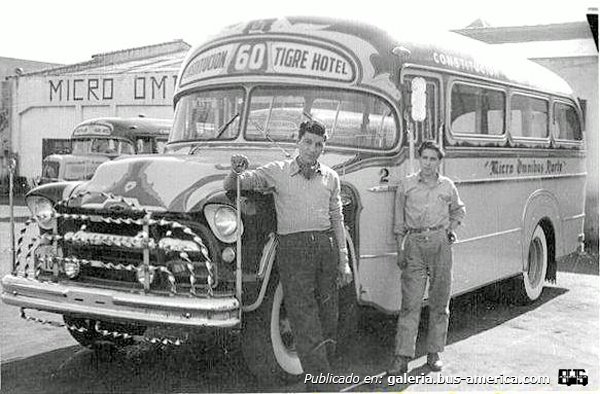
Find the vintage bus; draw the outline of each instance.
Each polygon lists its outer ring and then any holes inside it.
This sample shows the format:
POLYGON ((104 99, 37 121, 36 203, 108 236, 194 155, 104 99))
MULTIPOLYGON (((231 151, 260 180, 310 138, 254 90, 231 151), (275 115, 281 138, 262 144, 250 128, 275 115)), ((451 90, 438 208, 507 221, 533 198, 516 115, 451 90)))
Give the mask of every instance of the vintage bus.
POLYGON ((70 154, 50 154, 42 160, 42 174, 38 184, 61 181, 89 180, 98 166, 102 163, 122 155, 160 153, 164 151, 172 123, 170 119, 158 119, 141 117, 129 118, 108 117, 85 120, 74 128, 70 142, 70 154))
POLYGON ((583 242, 585 157, 581 109, 570 87, 560 78, 541 66, 456 35, 424 36, 412 31, 393 36, 373 26, 333 19, 292 17, 236 24, 190 52, 182 66, 174 99, 175 116, 166 155, 134 157, 103 163, 89 182, 47 185, 31 191, 27 199, 43 233, 32 266, 17 262, 13 274, 3 278, 3 302, 24 308, 51 311, 63 315, 71 334, 83 344, 113 337, 116 342, 142 335, 147 326, 181 327, 202 330, 214 327, 241 332, 243 353, 251 370, 262 379, 284 378, 302 374, 287 319, 276 264, 277 241, 272 197, 256 193, 243 193, 240 203, 242 223, 236 222, 236 197, 223 191, 222 180, 229 171, 232 153, 246 154, 253 166, 293 156, 299 123, 311 116, 326 123, 330 137, 321 160, 339 173, 342 184, 342 199, 354 280, 353 285, 341 290, 343 296, 354 295, 357 304, 372 306, 387 314, 398 313, 401 302, 400 277, 392 228, 395 186, 402 177, 418 169, 414 149, 424 138, 440 141, 447 153, 441 171, 456 182, 468 212, 455 247, 453 296, 508 278, 517 280, 516 297, 536 301, 546 282, 556 280, 556 259, 578 250, 583 242), (241 233, 241 256, 236 249, 237 233, 241 233), (27 278, 22 277, 27 269, 36 271, 27 278))

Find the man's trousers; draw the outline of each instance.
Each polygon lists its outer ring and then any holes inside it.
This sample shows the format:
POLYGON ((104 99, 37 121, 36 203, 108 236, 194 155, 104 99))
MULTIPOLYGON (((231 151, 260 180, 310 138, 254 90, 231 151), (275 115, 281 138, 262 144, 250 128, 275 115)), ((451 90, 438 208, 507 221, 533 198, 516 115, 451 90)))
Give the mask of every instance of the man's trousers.
POLYGON ((337 304, 338 298, 336 280, 337 276, 339 252, 333 231, 312 231, 279 236, 278 260, 280 279, 283 286, 285 309, 291 325, 296 347, 304 372, 314 375, 331 372, 327 355, 333 349, 337 328, 337 304))
POLYGON ((401 275, 402 304, 397 326, 395 356, 403 356, 411 358, 415 356, 415 349, 423 298, 428 276, 430 281, 428 294, 429 316, 429 323, 427 339, 427 353, 443 352, 446 341, 449 317, 449 305, 452 276, 452 251, 445 229, 435 231, 427 231, 420 233, 410 233, 405 244, 406 266, 401 275))

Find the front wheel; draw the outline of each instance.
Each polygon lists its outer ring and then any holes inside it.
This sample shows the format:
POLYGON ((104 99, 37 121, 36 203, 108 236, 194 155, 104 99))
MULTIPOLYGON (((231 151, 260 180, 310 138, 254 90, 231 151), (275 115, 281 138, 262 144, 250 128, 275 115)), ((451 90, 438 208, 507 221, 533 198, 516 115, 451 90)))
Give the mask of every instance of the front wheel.
MULTIPOLYGON (((285 310, 283 288, 277 277, 273 276, 270 280, 264 300, 258 309, 245 315, 241 347, 249 369, 259 380, 266 384, 282 382, 297 381, 301 376, 303 372, 300 360, 296 351, 291 325, 285 310)), ((358 307, 354 282, 339 290, 338 350, 347 348, 356 335, 357 325, 358 307)), ((354 262, 356 258, 354 253, 355 249, 349 234, 347 232, 346 237, 348 242, 347 246, 350 253, 350 261, 354 262)))
POLYGON ((522 276, 518 294, 521 301, 527 302, 531 302, 539 298, 542 292, 545 283, 545 279, 548 266, 548 253, 547 240, 544 231, 540 225, 537 225, 531 236, 527 259, 522 276))
POLYGON ((242 346, 243 354, 249 369, 261 382, 274 384, 299 378, 303 370, 298 356, 295 349, 293 336, 290 323, 287 317, 283 300, 283 289, 280 281, 272 281, 261 305, 256 311, 247 315, 244 327, 242 346))

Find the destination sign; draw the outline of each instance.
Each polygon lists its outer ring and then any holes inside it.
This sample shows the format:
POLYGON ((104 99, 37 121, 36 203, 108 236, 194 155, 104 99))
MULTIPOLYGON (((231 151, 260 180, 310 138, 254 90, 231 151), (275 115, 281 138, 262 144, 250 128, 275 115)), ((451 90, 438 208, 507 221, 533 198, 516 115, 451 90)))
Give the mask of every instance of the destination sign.
POLYGON ((351 63, 340 55, 332 51, 315 46, 292 43, 278 42, 274 42, 271 46, 273 56, 272 63, 273 68, 276 73, 285 73, 297 75, 315 76, 318 77, 346 81, 352 81, 354 77, 351 63))
POLYGON ((195 57, 187 66, 183 73, 181 80, 182 85, 191 81, 213 77, 224 73, 226 66, 231 60, 231 55, 235 44, 230 44, 208 50, 195 57))
POLYGON ((184 71, 181 80, 182 85, 194 81, 225 75, 248 74, 261 74, 290 75, 350 82, 354 80, 356 74, 354 66, 347 56, 337 51, 316 45, 278 40, 279 41, 246 41, 234 44, 227 44, 204 51, 192 59, 184 71))
POLYGON ((111 135, 111 127, 106 125, 96 124, 90 124, 88 125, 83 125, 78 127, 74 130, 73 135, 77 136, 88 135, 111 135))

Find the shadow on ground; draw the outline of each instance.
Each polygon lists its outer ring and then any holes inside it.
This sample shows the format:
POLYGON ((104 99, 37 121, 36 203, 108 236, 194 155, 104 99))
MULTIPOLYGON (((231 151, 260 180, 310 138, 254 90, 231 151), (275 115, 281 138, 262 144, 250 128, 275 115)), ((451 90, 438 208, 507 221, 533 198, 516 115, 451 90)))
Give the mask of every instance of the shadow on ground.
MULTIPOLYGON (((522 305, 515 302, 513 297, 507 295, 514 284, 509 280, 496 285, 488 286, 471 293, 454 298, 451 302, 451 311, 448 335, 448 344, 458 342, 498 326, 521 315, 525 314, 556 298, 568 291, 558 287, 550 287, 546 288, 539 299, 529 305, 522 305)), ((384 316, 368 309, 363 317, 363 326, 361 335, 357 336, 356 344, 348 350, 345 364, 339 372, 341 374, 348 374, 352 372, 363 375, 374 375, 385 370, 391 361, 396 329, 396 316, 384 316)), ((416 358, 424 356, 426 352, 425 334, 428 321, 428 309, 426 306, 422 312, 416 349, 416 358)), ((431 372, 426 366, 420 366, 410 371, 408 375, 418 376, 431 372)), ((365 385, 353 391, 371 391, 385 387, 391 389, 383 383, 376 386, 365 385)), ((407 385, 397 385, 392 387, 394 391, 405 389, 407 385)))
MULTIPOLYGON (((228 346, 184 346, 176 348, 161 348, 148 345, 128 348, 124 351, 95 353, 80 346, 69 347, 10 362, 2 365, 2 393, 91 393, 122 392, 134 393, 215 392, 300 391, 302 384, 282 385, 274 382, 258 383, 246 367, 236 341, 228 346)), ((526 305, 517 304, 510 295, 512 281, 505 281, 453 299, 451 303, 451 315, 448 339, 449 345, 486 331, 533 310, 566 293, 566 289, 559 287, 547 287, 536 302, 526 305)), ((333 365, 335 374, 344 375, 354 374, 362 377, 379 373, 385 370, 391 360, 395 334, 396 317, 383 315, 371 309, 364 309, 361 318, 360 329, 341 351, 341 355, 333 365)), ((598 257, 586 254, 569 258, 559 264, 559 284, 561 272, 598 275, 598 257)), ((425 337, 420 335, 417 342, 417 358, 425 354, 425 337)), ((381 391, 385 385, 363 386, 353 391, 381 391)), ((420 333, 424 332, 428 318, 428 311, 425 307, 422 314, 420 333)), ((409 372, 415 376, 429 373, 428 368, 421 366, 409 372)), ((395 385, 393 391, 402 390, 407 386, 395 385)))
POLYGON ((150 345, 138 347, 130 347, 123 351, 112 351, 107 348, 97 352, 78 346, 61 349, 2 365, 2 393, 92 393, 125 392, 129 393, 212 392, 252 392, 261 391, 255 380, 247 370, 239 352, 225 352, 221 349, 202 349, 186 347, 176 348, 162 348, 150 345))

